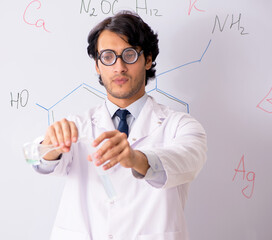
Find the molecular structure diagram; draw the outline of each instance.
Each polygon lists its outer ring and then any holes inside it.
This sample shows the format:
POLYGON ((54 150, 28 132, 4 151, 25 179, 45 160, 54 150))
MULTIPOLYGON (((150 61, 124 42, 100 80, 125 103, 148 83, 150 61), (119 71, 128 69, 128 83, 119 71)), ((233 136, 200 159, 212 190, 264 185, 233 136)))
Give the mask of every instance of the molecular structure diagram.
MULTIPOLYGON (((171 72, 176 71, 189 65, 191 65, 197 63, 201 63, 211 43, 210 39, 207 45, 200 58, 184 64, 178 66, 163 72, 156 75, 155 82, 155 87, 147 91, 148 94, 152 94, 151 93, 156 91, 158 93, 163 95, 171 100, 176 102, 184 107, 186 112, 189 113, 189 104, 186 102, 164 91, 158 86, 159 80, 160 79, 164 76, 171 72)), ((48 107, 43 106, 37 103, 36 104, 36 105, 44 110, 46 110, 48 115, 48 125, 52 124, 55 121, 54 116, 54 111, 55 107, 68 98, 73 94, 81 89, 84 89, 90 93, 91 95, 103 100, 106 98, 106 93, 99 90, 99 89, 95 88, 88 84, 83 82, 82 84, 81 84, 75 88, 70 92, 64 96, 54 104, 52 106, 48 107)))

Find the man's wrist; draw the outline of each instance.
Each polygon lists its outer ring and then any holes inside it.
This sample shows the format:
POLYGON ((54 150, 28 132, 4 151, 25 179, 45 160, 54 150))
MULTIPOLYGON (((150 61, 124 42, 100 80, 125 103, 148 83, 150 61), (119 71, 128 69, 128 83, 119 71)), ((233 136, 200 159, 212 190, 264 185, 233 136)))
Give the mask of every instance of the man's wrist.
POLYGON ((134 150, 135 158, 135 164, 133 168, 135 171, 144 176, 147 172, 150 166, 148 162, 148 160, 145 154, 140 151, 136 150, 134 150))

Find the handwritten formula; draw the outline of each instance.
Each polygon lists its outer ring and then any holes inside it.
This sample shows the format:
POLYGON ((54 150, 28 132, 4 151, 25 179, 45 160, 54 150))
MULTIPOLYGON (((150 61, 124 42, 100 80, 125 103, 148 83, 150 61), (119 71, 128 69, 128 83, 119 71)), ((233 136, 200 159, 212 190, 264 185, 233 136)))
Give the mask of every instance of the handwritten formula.
POLYGON ((25 89, 24 89, 20 92, 15 93, 17 94, 13 94, 11 91, 10 94, 11 100, 10 101, 11 107, 16 107, 18 109, 20 107, 24 108, 28 104, 29 96, 29 91, 25 89))
POLYGON ((232 180, 233 182, 236 178, 237 174, 242 174, 242 180, 245 181, 246 181, 246 185, 241 191, 244 197, 245 197, 248 199, 250 199, 252 196, 254 191, 255 183, 255 174, 253 171, 247 172, 245 166, 245 160, 244 155, 243 155, 237 167, 234 171, 235 171, 235 173, 232 180))
MULTIPOLYGON (((95 17, 101 14, 106 15, 110 14, 112 15, 118 12, 119 8, 119 4, 120 5, 122 1, 118 0, 81 0, 80 13, 81 14, 85 13, 92 17, 95 17), (98 5, 97 7, 97 3, 101 3, 98 5)), ((161 11, 153 6, 149 4, 148 0, 136 0, 135 2, 135 6, 134 10, 137 14, 141 15, 145 14, 146 15, 158 17, 162 16, 161 11)))
POLYGON ((239 31, 241 35, 246 35, 250 33, 245 32, 245 27, 241 26, 241 22, 242 14, 240 13, 237 20, 233 13, 231 16, 231 20, 229 20, 229 14, 226 16, 222 24, 222 21, 220 21, 220 19, 218 15, 216 15, 214 23, 214 28, 213 26, 212 34, 214 33, 217 25, 221 33, 222 32, 223 32, 228 22, 229 29, 231 29, 235 27, 237 27, 237 31, 239 31), (221 23, 222 25, 221 27, 221 23))
POLYGON ((27 6, 23 14, 23 19, 26 24, 37 27, 38 28, 42 28, 44 31, 49 32, 50 32, 46 27, 45 21, 44 19, 40 19, 36 20, 31 19, 31 15, 32 11, 38 11, 42 6, 42 5, 41 1, 37 0, 32 0, 27 6))
POLYGON ((205 12, 205 10, 203 10, 199 9, 196 5, 198 0, 192 0, 194 1, 190 0, 189 0, 189 4, 188 15, 190 16, 193 9, 193 7, 196 11, 201 12, 205 12))

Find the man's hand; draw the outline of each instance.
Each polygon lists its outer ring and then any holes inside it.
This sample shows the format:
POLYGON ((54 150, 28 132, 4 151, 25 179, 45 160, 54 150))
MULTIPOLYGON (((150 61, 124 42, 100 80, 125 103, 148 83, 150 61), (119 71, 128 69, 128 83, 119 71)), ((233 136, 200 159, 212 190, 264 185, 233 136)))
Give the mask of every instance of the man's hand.
MULTIPOLYGON (((93 145, 95 148, 102 142, 107 139, 94 155, 94 158, 98 160, 94 163, 98 166, 103 165, 105 162, 110 161, 104 165, 102 169, 106 170, 114 166, 119 162, 122 166, 126 168, 132 168, 140 174, 145 175, 149 167, 149 165, 146 156, 142 152, 135 150, 131 149, 129 142, 127 141, 127 137, 125 133, 122 133, 117 130, 113 130, 115 131, 110 131, 102 133, 99 137, 94 140, 93 145)), ((91 162, 93 160, 90 155, 88 158, 91 162)))
POLYGON ((53 160, 57 159, 60 155, 62 153, 71 151, 70 150, 71 144, 76 142, 78 139, 78 131, 76 126, 75 123, 66 119, 62 119, 62 120, 56 122, 50 126, 48 128, 46 132, 45 138, 42 144, 48 145, 52 145, 55 147, 61 147, 58 149, 50 152, 44 156, 44 159, 49 160, 53 160))

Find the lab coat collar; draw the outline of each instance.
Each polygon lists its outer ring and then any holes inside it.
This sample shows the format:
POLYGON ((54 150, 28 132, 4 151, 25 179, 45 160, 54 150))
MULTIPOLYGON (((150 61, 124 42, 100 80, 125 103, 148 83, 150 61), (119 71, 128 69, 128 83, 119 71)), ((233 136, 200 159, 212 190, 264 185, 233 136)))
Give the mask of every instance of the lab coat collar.
POLYGON ((136 119, 132 129, 130 133, 128 141, 129 141, 131 145, 146 137, 156 130, 157 128, 161 126, 166 117, 166 115, 162 110, 162 109, 158 103, 150 96, 148 96, 148 98, 140 113, 138 118, 136 119))
MULTIPOLYGON (((132 129, 129 135, 128 141, 131 145, 148 136, 159 127, 161 126, 166 116, 159 104, 149 95, 148 98, 141 111, 138 118, 136 119, 132 129)), ((92 123, 98 128, 100 128, 101 132, 107 131, 111 131, 115 130, 115 128, 105 102, 103 104, 96 108, 91 118, 92 123)))

